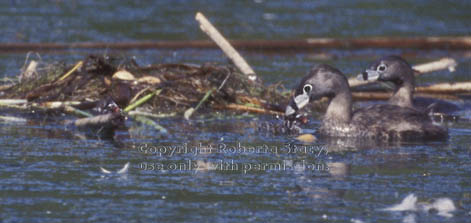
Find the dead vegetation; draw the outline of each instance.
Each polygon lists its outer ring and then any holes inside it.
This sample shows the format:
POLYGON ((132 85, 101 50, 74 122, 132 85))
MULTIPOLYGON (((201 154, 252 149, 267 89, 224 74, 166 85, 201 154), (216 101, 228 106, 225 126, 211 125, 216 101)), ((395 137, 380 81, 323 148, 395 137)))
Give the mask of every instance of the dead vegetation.
POLYGON ((49 102, 79 102, 74 107, 81 110, 87 110, 96 107, 100 101, 107 97, 111 97, 122 109, 148 94, 160 90, 158 93, 137 109, 151 113, 181 113, 197 105, 206 94, 210 92, 208 99, 200 108, 205 109, 244 111, 276 114, 283 111, 281 104, 286 103, 287 97, 280 93, 278 85, 268 86, 250 80, 230 65, 220 65, 208 63, 203 65, 175 64, 162 64, 143 67, 131 59, 106 57, 91 55, 74 65, 68 66, 62 63, 46 65, 37 70, 37 74, 32 78, 20 82, 3 90, 1 98, 10 99, 25 99, 30 103, 46 106, 49 102))

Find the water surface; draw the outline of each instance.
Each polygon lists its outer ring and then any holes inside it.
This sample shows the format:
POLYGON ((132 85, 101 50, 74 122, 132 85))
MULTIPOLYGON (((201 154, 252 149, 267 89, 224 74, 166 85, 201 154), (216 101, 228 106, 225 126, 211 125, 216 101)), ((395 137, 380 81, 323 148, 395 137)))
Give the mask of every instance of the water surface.
MULTIPOLYGON (((2 110, 0 115, 24 118, 16 121, 0 121, 0 219, 4 222, 139 222, 148 221, 171 222, 183 221, 198 222, 285 222, 290 219, 301 222, 399 222, 412 219, 418 222, 466 222, 471 216, 471 183, 470 140, 471 132, 469 99, 457 102, 465 108, 457 113, 464 120, 449 124, 450 138, 445 142, 407 143, 388 145, 371 145, 321 139, 305 147, 290 136, 274 135, 257 131, 257 124, 263 121, 274 121, 274 117, 259 115, 196 114, 191 122, 177 117, 158 120, 169 132, 164 134, 130 120, 126 124, 130 130, 118 132, 119 143, 90 136, 86 133, 64 126, 62 121, 75 118, 70 116, 54 117, 43 114, 22 114, 14 111, 2 110), (413 211, 389 212, 380 210, 399 203, 411 192, 422 202, 431 203, 440 196, 450 198, 458 209, 450 217, 443 217, 434 212, 413 211), (128 162, 131 166, 126 174, 104 174, 100 166, 115 172, 128 162), (187 148, 172 154, 172 148, 187 148), (208 148, 217 149, 215 153, 207 153, 208 148)), ((116 1, 110 2, 84 1, 11 1, 0 2, 1 42, 56 42, 101 41, 110 42, 156 40, 191 40, 206 39, 193 19, 196 11, 203 11, 225 35, 233 39, 294 39, 310 37, 417 36, 458 36, 470 34, 471 4, 467 1, 248 1, 116 1)), ((327 63, 337 67, 350 76, 359 72, 378 56, 390 54, 401 54, 414 65, 447 56, 455 58, 460 64, 456 72, 441 71, 425 75, 418 80, 419 85, 451 80, 461 81, 468 80, 471 66, 469 48, 457 51, 419 50, 364 49, 360 50, 321 50, 309 52, 241 52, 267 84, 283 81, 286 88, 293 88, 299 79, 315 64, 327 63)), ((31 58, 47 63, 59 60, 73 63, 91 53, 134 56, 139 64, 227 62, 220 50, 180 50, 90 51, 76 50, 31 54, 31 58)), ((5 53, 0 55, 0 75, 5 78, 14 78, 25 62, 26 53, 5 53)), ((319 113, 312 116, 308 129, 315 131, 319 126, 319 113)))

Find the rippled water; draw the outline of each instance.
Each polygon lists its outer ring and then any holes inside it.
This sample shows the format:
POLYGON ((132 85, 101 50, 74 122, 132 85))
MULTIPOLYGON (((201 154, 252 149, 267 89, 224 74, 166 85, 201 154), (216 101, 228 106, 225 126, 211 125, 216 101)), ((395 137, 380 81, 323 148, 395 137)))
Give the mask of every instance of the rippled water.
MULTIPOLYGON (((118 142, 89 137, 88 133, 64 126, 63 121, 74 117, 55 117, 45 114, 20 114, 14 111, 2 110, 0 115, 19 117, 13 121, 0 121, 0 219, 4 222, 60 222, 67 221, 100 222, 186 221, 197 222, 285 222, 292 219, 298 222, 397 222, 405 221, 428 222, 466 222, 471 216, 471 144, 470 100, 464 99, 458 103, 465 109, 457 113, 463 120, 449 125, 450 137, 447 142, 410 143, 374 146, 342 141, 331 142, 320 139, 313 144, 304 146, 291 137, 257 132, 257 123, 274 120, 271 116, 245 114, 233 117, 222 113, 196 115, 192 121, 184 121, 179 117, 161 119, 158 123, 168 130, 168 135, 128 120, 129 132, 119 131, 118 142), (411 210, 395 212, 381 210, 396 204, 412 193, 418 197, 418 202, 433 203, 436 198, 446 197, 452 200, 457 209, 447 218, 434 211, 411 210), (130 166, 126 174, 115 173, 129 161, 130 166), (100 166, 114 173, 107 174, 101 171, 100 166)), ((179 40, 205 39, 194 20, 195 11, 203 11, 225 35, 234 39, 293 39, 311 37, 470 35, 471 5, 468 1, 232 1, 116 1, 110 2, 86 1, 10 1, 0 2, 1 42, 41 42, 179 40)), ((311 52, 241 52, 266 83, 282 82, 291 89, 313 64, 330 63, 350 75, 356 74, 379 55, 401 54, 413 64, 434 60, 446 56, 456 57, 460 65, 454 74, 443 71, 425 75, 418 80, 419 84, 450 80, 469 80, 471 63, 469 49, 458 51, 430 51, 377 49, 351 50, 326 50, 311 52)), ((135 56, 139 64, 227 62, 219 50, 149 50, 120 52, 71 50, 66 52, 41 53, 40 58, 45 62, 64 60, 71 63, 90 53, 135 56)), ((25 60, 26 53, 2 53, 0 57, 0 76, 10 78, 17 75, 25 60)), ((319 126, 319 114, 315 114, 309 126, 314 132, 319 126)))

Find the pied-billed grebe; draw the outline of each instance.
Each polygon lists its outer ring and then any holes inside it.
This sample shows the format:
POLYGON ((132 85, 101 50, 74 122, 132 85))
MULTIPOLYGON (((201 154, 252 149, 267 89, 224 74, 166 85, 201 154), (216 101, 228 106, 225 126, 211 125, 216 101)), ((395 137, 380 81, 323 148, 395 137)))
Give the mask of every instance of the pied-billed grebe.
POLYGON ((286 109, 286 116, 296 115, 298 110, 305 106, 311 101, 327 96, 330 100, 323 122, 318 132, 321 135, 339 137, 363 137, 392 140, 431 139, 435 140, 442 139, 446 139, 448 135, 447 129, 433 124, 428 115, 415 109, 388 104, 378 104, 356 110, 352 112, 352 97, 346 77, 338 70, 328 65, 320 65, 313 68, 307 76, 303 78, 295 91, 294 95, 286 109))
POLYGON ((358 77, 358 79, 367 80, 374 80, 386 82, 390 82, 394 84, 394 92, 389 100, 389 104, 405 107, 415 108, 420 110, 447 114, 460 110, 459 106, 452 103, 431 98, 425 98, 421 97, 413 98, 413 95, 415 87, 415 80, 414 71, 407 61, 398 56, 386 56, 376 61, 358 77))

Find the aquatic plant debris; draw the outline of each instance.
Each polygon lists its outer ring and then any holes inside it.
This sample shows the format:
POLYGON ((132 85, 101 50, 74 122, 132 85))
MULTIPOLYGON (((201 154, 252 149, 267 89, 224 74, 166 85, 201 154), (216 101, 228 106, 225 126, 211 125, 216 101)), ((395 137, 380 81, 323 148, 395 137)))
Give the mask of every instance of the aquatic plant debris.
POLYGON ((146 66, 139 66, 133 59, 91 55, 71 66, 62 63, 43 65, 42 69, 38 69, 39 74, 36 78, 19 83, 3 90, 2 99, 26 99, 28 103, 43 103, 53 101, 63 102, 68 101, 77 101, 81 104, 72 106, 83 111, 90 110, 107 97, 111 97, 122 109, 126 108, 125 113, 135 109, 155 113, 178 113, 182 115, 185 111, 196 106, 202 111, 219 110, 229 110, 237 112, 253 112, 253 109, 266 114, 282 113, 284 104, 287 100, 287 95, 282 93, 277 86, 268 86, 250 81, 248 77, 240 72, 232 65, 220 65, 208 63, 201 65, 177 64, 161 64, 146 66), (132 107, 127 107, 134 97, 146 90, 151 92, 151 98, 146 98, 146 102, 132 107), (207 100, 204 104, 197 105, 205 95, 207 100), (205 94, 212 92, 209 96, 205 94))

